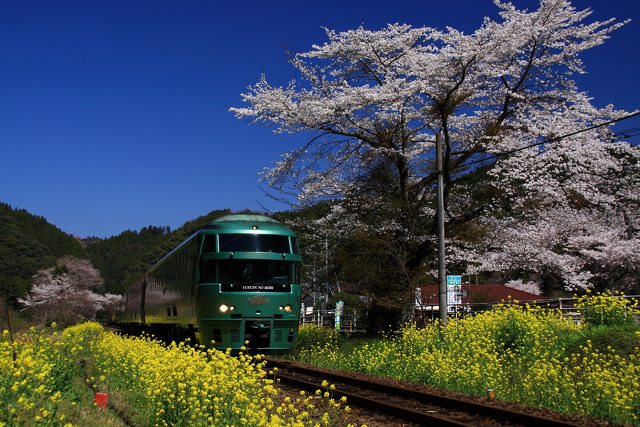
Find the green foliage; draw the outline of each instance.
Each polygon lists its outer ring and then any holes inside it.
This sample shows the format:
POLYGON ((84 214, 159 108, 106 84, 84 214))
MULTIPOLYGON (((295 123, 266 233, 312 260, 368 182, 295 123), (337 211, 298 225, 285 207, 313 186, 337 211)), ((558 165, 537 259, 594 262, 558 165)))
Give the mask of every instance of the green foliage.
POLYGON ((117 236, 90 244, 87 249, 93 264, 100 271, 105 283, 106 292, 122 294, 128 282, 139 276, 156 261, 162 256, 162 247, 168 239, 168 235, 160 231, 161 228, 146 227, 139 232, 131 231, 126 231, 117 236))
POLYGON ((337 301, 343 301, 345 309, 360 309, 365 307, 364 302, 360 300, 357 296, 344 292, 338 292, 333 294, 329 301, 329 306, 334 308, 337 301))
POLYGON ((188 222, 173 232, 167 227, 146 226, 138 232, 129 230, 108 239, 88 238, 82 242, 47 222, 44 218, 30 214, 26 210, 14 209, 6 203, 0 203, 0 296, 13 303, 17 298, 25 296, 31 286, 32 276, 40 270, 54 266, 56 259, 66 255, 72 255, 79 258, 89 258, 104 278, 106 292, 122 294, 127 287, 147 269, 194 232, 215 218, 231 213, 229 210, 217 210, 188 222))
POLYGON ((17 298, 25 295, 29 290, 32 276, 41 269, 54 265, 56 259, 65 255, 71 255, 81 258, 87 258, 87 253, 78 240, 50 224, 44 218, 30 214, 26 210, 14 209, 6 203, 0 203, 0 295, 5 297, 12 302, 17 298))
POLYGON ((585 348, 588 344, 596 351, 604 354, 613 352, 621 357, 626 358, 636 353, 640 347, 640 327, 628 325, 622 326, 614 326, 600 325, 586 329, 569 344, 566 349, 566 355, 569 356, 579 353, 581 348, 585 348))
POLYGON ((313 360, 321 359, 327 364, 322 366, 330 366, 337 367, 332 363, 337 361, 337 356, 339 353, 339 337, 338 332, 331 328, 325 328, 311 324, 304 324, 299 327, 298 335, 293 350, 290 356, 300 361, 309 362, 313 360))
POLYGON ((638 308, 638 301, 629 299, 620 298, 610 291, 602 293, 595 293, 587 292, 587 294, 579 298, 576 306, 582 314, 582 319, 584 323, 590 326, 609 325, 609 326, 622 325, 633 325, 635 316, 640 316, 638 308))
POLYGON ((91 238, 87 248, 92 264, 100 271, 105 283, 106 292, 123 294, 130 285, 155 263, 192 234, 217 217, 231 213, 229 210, 217 210, 186 223, 181 227, 171 232, 169 227, 162 227, 150 226, 142 228, 139 232, 128 230, 116 236, 105 239, 91 238))
POLYGON ((504 351, 511 351, 515 352, 528 346, 527 338, 529 330, 526 324, 522 322, 511 313, 507 313, 499 322, 495 331, 494 339, 504 351))

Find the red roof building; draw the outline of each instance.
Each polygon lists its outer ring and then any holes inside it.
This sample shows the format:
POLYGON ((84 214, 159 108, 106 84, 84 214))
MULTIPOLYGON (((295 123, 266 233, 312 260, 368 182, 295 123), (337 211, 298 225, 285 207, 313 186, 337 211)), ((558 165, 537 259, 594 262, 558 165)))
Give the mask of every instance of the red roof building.
MULTIPOLYGON (((470 305, 479 304, 479 305, 499 303, 503 301, 514 300, 521 302, 534 302, 548 299, 543 296, 538 295, 501 285, 483 285, 463 284, 461 287, 461 295, 460 297, 461 305, 470 305)), ((416 293, 416 307, 422 307, 431 310, 438 306, 438 284, 429 284, 418 289, 416 293)))

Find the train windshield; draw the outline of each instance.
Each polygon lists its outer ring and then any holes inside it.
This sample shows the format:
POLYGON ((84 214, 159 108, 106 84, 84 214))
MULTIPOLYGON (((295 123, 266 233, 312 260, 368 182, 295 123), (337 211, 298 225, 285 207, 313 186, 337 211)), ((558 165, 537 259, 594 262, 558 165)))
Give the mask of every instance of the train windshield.
POLYGON ((288 236, 278 235, 252 234, 219 234, 219 252, 267 252, 290 253, 289 241, 288 236))
POLYGON ((290 271, 291 263, 286 261, 260 260, 227 260, 218 262, 220 284, 273 284, 286 285, 290 283, 290 271))

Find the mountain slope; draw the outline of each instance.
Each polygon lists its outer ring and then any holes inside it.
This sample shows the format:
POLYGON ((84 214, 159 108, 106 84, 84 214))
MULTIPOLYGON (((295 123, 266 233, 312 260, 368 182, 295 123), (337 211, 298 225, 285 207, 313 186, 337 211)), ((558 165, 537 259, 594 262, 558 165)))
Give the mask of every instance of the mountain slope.
POLYGON ((187 222, 179 228, 173 231, 166 227, 149 226, 137 231, 128 230, 116 236, 105 239, 90 238, 86 240, 88 253, 94 266, 99 269, 105 281, 105 287, 107 292, 120 294, 147 269, 196 231, 212 220, 220 216, 230 214, 231 210, 214 210, 208 214, 187 222))
POLYGON ((87 258, 88 254, 77 239, 70 235, 65 233, 42 217, 34 215, 22 209, 15 209, 5 203, 0 203, 0 294, 12 301, 28 292, 33 274, 43 268, 52 266, 57 258, 66 255, 72 255, 82 258, 87 258))

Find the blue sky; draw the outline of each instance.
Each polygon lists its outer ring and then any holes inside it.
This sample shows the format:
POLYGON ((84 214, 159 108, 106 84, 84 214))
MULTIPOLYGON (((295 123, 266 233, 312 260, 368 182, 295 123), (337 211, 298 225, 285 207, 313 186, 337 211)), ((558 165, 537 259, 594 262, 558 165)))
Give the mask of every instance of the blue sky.
MULTIPOLYGON (((228 113, 229 107, 242 105, 240 94, 264 72, 273 83, 285 83, 296 75, 287 63, 286 51, 300 52, 325 41, 323 26, 343 31, 361 25, 376 30, 391 22, 456 28, 472 33, 486 15, 496 17, 496 9, 490 0, 408 1, 239 1, 60 1, 0 0, 0 200, 39 215, 72 235, 105 237, 149 225, 169 225, 172 229, 193 218, 221 208, 262 210, 260 204, 274 211, 287 209, 264 195, 257 182, 257 173, 280 157, 281 153, 304 141, 302 136, 275 136, 267 128, 250 125, 228 113)), ((580 88, 589 92, 600 107, 609 103, 630 110, 640 107, 638 76, 640 32, 640 7, 637 1, 573 1, 578 8, 592 7, 592 19, 631 18, 632 22, 616 32, 608 42, 584 56, 588 74, 579 77, 580 88)), ((621 130, 640 125, 636 119, 618 125, 621 130)), ((537 2, 514 0, 517 6, 534 8, 537 2)))

